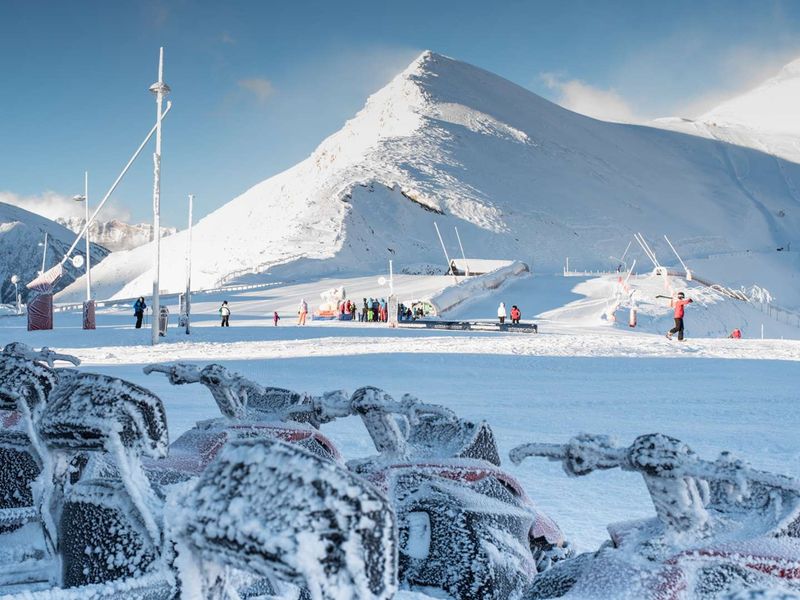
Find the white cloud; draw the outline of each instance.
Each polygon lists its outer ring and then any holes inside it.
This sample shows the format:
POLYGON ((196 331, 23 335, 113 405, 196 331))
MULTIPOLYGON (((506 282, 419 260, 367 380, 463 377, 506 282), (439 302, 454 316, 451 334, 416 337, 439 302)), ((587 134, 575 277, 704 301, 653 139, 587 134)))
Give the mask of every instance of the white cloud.
POLYGON ((237 83, 240 88, 252 94, 259 104, 264 104, 275 92, 275 88, 270 80, 263 78, 248 78, 237 81, 237 83))
POLYGON ((564 108, 595 118, 607 121, 622 122, 630 123, 643 121, 624 98, 615 89, 604 89, 596 87, 577 79, 565 79, 553 73, 542 73, 541 77, 548 88, 555 91, 557 95, 555 101, 564 108))
MULTIPOLYGON (((51 191, 47 191, 39 195, 25 196, 6 191, 0 191, 0 202, 14 205, 53 220, 60 217, 66 218, 74 216, 83 217, 85 209, 82 202, 78 202, 69 197, 51 191)), ((106 204, 98 217, 99 220, 119 219, 125 221, 130 220, 130 213, 113 205, 106 204)), ((90 210, 96 209, 96 204, 92 204, 90 196, 90 210)))

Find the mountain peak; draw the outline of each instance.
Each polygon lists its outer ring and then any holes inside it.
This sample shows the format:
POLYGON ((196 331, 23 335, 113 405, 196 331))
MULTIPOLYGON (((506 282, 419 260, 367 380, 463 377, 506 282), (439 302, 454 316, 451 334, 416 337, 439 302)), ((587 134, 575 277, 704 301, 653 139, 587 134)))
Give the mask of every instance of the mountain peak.
POLYGON ((698 120, 721 126, 745 127, 765 133, 796 136, 800 134, 800 59, 796 59, 786 65, 775 75, 753 89, 731 99, 702 115, 698 120))

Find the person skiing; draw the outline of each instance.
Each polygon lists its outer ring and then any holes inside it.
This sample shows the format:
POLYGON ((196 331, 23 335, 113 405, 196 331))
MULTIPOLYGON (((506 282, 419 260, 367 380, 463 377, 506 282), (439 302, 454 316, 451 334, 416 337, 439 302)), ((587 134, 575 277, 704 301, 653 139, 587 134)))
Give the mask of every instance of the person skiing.
POLYGON ((513 324, 519 324, 521 316, 521 312, 517 306, 513 305, 510 313, 511 319, 513 324))
POLYGON ((674 308, 674 318, 675 326, 667 332, 666 336, 668 339, 672 339, 672 335, 676 333, 678 334, 678 341, 684 341, 684 320, 685 306, 694 301, 690 298, 686 299, 684 292, 679 292, 676 298, 671 299, 670 306, 674 308))
POLYGON ((274 326, 277 326, 280 319, 280 318, 277 311, 274 311, 273 314, 273 318, 274 326))
POLYGON ((302 299, 299 306, 298 315, 298 325, 303 326, 306 324, 306 319, 308 310, 308 306, 305 300, 306 299, 302 299))
POLYGON ((229 319, 231 312, 228 306, 227 300, 222 302, 222 304, 219 310, 219 314, 221 315, 221 327, 229 327, 229 319))
POLYGON ((133 305, 134 313, 136 320, 135 328, 140 329, 142 325, 143 316, 145 311, 147 307, 144 297, 140 296, 133 305))
POLYGON ((500 302, 500 303, 497 310, 497 314, 499 321, 500 324, 504 324, 506 316, 507 316, 506 308, 504 302, 500 302))

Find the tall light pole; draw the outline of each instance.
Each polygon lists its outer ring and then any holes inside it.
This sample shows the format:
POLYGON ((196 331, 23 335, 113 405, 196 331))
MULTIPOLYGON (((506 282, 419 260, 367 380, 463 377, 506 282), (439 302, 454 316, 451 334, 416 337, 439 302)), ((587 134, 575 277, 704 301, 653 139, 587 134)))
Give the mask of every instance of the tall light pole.
POLYGON ((73 197, 73 201, 84 202, 85 208, 85 236, 86 248, 85 252, 86 280, 86 300, 90 302, 91 298, 90 245, 90 228, 88 227, 89 219, 88 181, 88 170, 85 174, 85 178, 84 195, 76 195, 73 197))
POLYGON ((153 311, 152 330, 152 344, 157 345, 159 337, 160 305, 159 291, 160 279, 160 185, 163 103, 164 97, 170 92, 170 88, 163 82, 163 66, 164 50, 161 46, 159 56, 158 81, 150 86, 149 90, 156 95, 157 118, 156 123, 156 149, 154 155, 153 220, 154 250, 154 265, 152 307, 153 311))
POLYGON ((194 195, 190 193, 188 197, 189 203, 188 230, 187 235, 186 264, 186 283, 185 298, 184 302, 185 306, 185 333, 190 335, 191 289, 191 262, 192 240, 192 216, 194 195))

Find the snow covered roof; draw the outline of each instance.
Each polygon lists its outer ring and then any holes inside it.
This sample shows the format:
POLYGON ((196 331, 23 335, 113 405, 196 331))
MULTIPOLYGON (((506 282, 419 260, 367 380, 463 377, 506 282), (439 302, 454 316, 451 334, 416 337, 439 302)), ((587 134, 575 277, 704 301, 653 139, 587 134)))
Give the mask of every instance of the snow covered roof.
POLYGON ((471 275, 478 275, 488 273, 514 263, 510 260, 483 259, 473 258, 465 258, 463 259, 451 259, 450 263, 452 269, 454 266, 455 274, 466 274, 467 272, 471 275))

